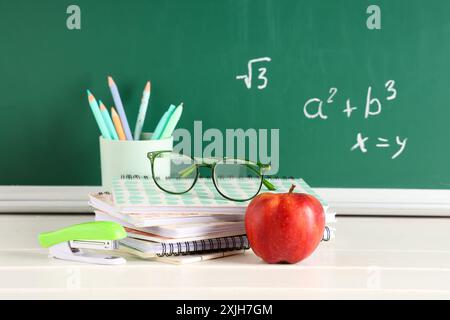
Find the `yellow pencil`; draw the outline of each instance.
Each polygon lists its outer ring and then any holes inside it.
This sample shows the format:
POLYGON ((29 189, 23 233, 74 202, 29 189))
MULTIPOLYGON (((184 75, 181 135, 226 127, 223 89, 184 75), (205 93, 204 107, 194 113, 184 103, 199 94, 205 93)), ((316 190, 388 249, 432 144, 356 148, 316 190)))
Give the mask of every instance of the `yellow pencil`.
POLYGON ((127 140, 126 137, 121 121, 119 116, 113 106, 111 109, 111 114, 113 122, 119 138, 119 140, 127 140))

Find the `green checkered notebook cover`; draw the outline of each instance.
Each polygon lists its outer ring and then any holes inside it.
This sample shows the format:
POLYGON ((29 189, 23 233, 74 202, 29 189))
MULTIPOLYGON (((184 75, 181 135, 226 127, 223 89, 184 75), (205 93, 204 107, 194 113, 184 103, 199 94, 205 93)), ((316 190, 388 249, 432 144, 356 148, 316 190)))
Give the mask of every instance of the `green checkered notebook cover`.
MULTIPOLYGON (((200 178, 192 190, 185 194, 179 195, 175 195, 167 193, 159 189, 151 178, 134 176, 132 177, 118 178, 113 181, 113 196, 115 204, 125 213, 179 212, 194 212, 198 213, 202 212, 227 214, 226 213, 244 213, 249 202, 237 202, 228 200, 224 198, 217 192, 211 179, 209 178, 200 178)), ((275 193, 284 193, 288 192, 293 183, 297 186, 294 192, 311 194, 320 200, 326 213, 329 207, 327 203, 317 195, 307 183, 301 179, 268 179, 276 188, 275 193)), ((245 188, 254 188, 254 184, 260 183, 259 180, 248 178, 240 178, 238 179, 228 179, 226 184, 221 184, 221 188, 227 188, 227 194, 239 196, 239 194, 246 194, 245 188)), ((263 185, 261 192, 269 192, 263 185)))

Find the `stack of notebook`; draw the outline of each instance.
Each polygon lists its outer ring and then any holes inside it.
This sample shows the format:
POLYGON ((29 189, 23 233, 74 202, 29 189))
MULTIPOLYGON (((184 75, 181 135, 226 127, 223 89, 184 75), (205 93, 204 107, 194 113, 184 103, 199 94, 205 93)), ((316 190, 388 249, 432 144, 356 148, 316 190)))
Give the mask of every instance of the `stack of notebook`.
MULTIPOLYGON (((121 241, 121 250, 145 259, 153 259, 166 262, 181 264, 218 258, 245 252, 250 247, 245 232, 244 220, 247 203, 230 201, 220 196, 215 189, 211 179, 201 178, 190 192, 182 195, 172 195, 160 190, 151 179, 145 177, 127 176, 114 180, 112 193, 90 194, 90 205, 95 209, 96 221, 113 221, 123 225, 126 229, 128 237, 121 241)), ((287 192, 292 184, 297 185, 296 192, 302 192, 312 194, 320 200, 325 210, 327 227, 323 238, 326 242, 333 236, 335 217, 328 204, 323 201, 302 179, 271 179, 278 192, 287 192)), ((240 179, 229 183, 235 193, 250 183, 254 183, 252 179, 240 179)))

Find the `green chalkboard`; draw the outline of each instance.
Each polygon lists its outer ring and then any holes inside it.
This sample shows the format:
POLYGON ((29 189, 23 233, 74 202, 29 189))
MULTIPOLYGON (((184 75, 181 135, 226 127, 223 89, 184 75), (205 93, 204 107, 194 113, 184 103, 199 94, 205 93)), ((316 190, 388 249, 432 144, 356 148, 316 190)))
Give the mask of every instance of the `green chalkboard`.
MULTIPOLYGON (((187 129, 195 139, 206 140, 194 134, 194 121, 201 121, 202 132, 217 128, 224 136, 227 129, 267 129, 268 135, 278 130, 278 176, 302 176, 313 186, 344 187, 450 188, 450 104, 450 2, 446 0, 345 1, 327 0, 191 0, 75 1, 81 11, 81 29, 68 30, 66 9, 73 1, 0 0, 0 185, 99 185, 101 181, 98 139, 99 132, 89 108, 85 92, 88 88, 109 106, 113 104, 106 79, 111 74, 118 84, 132 128, 135 122, 143 88, 147 80, 152 80, 152 99, 145 130, 150 132, 169 105, 184 102, 185 111, 178 127, 187 129), (367 22, 375 11, 366 11, 373 3, 379 7, 380 29, 369 29, 367 22), (251 84, 235 77, 247 74, 247 65, 250 59, 271 58, 252 65, 253 77, 251 84), (370 99, 378 99, 381 105, 379 114, 377 101, 373 100, 366 119, 366 106, 370 86, 370 99), (325 119, 307 117, 316 111, 320 102, 325 119), (348 98, 353 112, 344 112, 348 98), (359 135, 361 144, 352 150, 359 135)), ((210 144, 205 140, 200 150, 210 144)))

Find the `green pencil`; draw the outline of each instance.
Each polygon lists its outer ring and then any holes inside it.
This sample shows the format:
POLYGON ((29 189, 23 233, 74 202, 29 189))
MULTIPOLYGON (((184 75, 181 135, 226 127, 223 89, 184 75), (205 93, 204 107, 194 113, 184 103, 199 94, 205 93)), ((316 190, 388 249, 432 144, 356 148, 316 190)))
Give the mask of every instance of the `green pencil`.
POLYGON ((89 90, 87 92, 88 96, 89 104, 93 113, 97 123, 102 135, 105 139, 111 139, 111 136, 99 109, 99 107, 95 98, 89 90))
POLYGON ((181 103, 173 112, 169 118, 165 127, 161 135, 160 134, 160 139, 163 139, 171 137, 179 121, 183 111, 183 103, 181 103))
POLYGON ((114 127, 114 125, 108 111, 104 105, 101 101, 99 101, 100 107, 100 111, 108 129, 110 134, 111 135, 113 140, 119 140, 118 135, 114 127))

